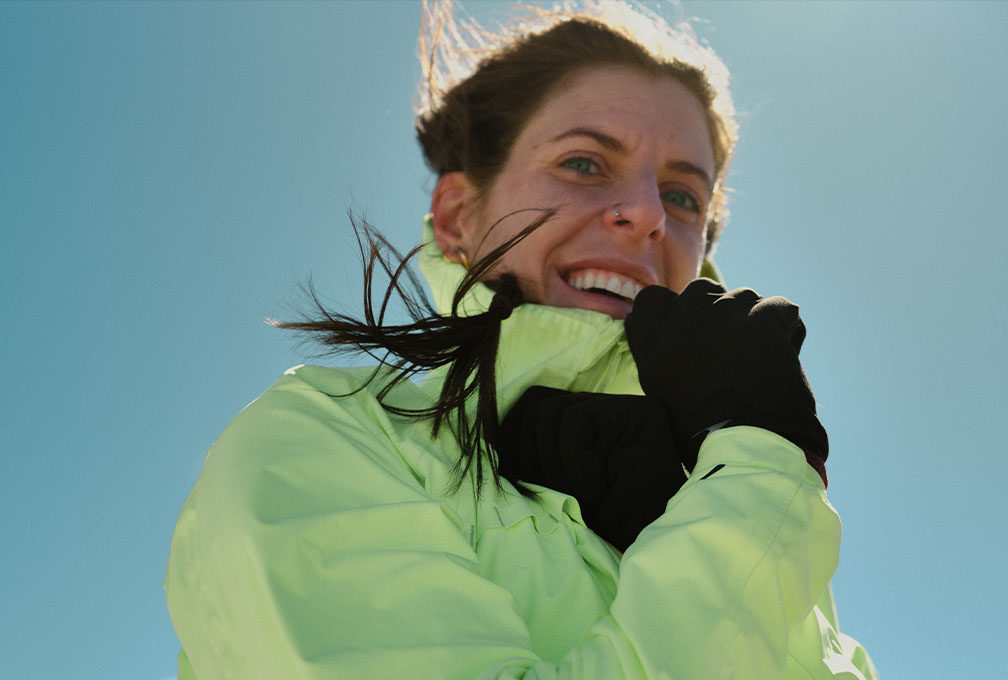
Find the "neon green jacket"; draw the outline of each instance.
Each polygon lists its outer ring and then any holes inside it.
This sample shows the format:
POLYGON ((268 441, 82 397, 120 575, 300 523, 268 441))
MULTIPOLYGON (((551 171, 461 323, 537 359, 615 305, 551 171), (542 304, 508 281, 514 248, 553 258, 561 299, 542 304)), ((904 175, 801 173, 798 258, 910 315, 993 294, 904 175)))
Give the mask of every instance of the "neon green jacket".
MULTIPOLYGON (((432 440, 428 421, 393 417, 374 400, 377 384, 350 397, 333 398, 356 389, 371 370, 301 366, 291 370, 235 418, 209 452, 201 475, 185 503, 174 534, 165 585, 170 613, 184 650, 179 657, 179 680, 418 679, 668 678, 672 679, 877 678, 870 661, 855 641, 839 632, 828 583, 837 565, 841 525, 820 480, 797 447, 767 431, 750 427, 726 428, 707 436, 692 477, 622 557, 584 525, 575 499, 545 488, 534 502, 505 482, 503 494, 488 483, 479 498, 470 479, 454 495, 447 492, 459 449, 447 431, 432 440)), ((634 364, 623 336, 623 323, 594 312, 524 304, 503 323, 498 365, 499 404, 502 415, 527 387, 537 384, 579 391, 641 393, 634 364)), ((444 305, 462 273, 431 248, 420 259, 439 304, 444 305)), ((407 382, 390 394, 389 402, 408 407, 426 406, 439 390, 441 374, 436 372, 419 385, 407 382)), ((466 302, 470 310, 485 308, 490 291, 480 286, 466 302)))

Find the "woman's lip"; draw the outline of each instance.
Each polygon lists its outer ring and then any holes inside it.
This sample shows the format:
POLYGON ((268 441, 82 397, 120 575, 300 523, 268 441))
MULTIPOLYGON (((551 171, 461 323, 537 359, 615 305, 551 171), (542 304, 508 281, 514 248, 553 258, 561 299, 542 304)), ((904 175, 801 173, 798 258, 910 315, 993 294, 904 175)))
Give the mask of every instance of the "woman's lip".
POLYGON ((557 276, 562 291, 559 299, 549 303, 558 306, 585 309, 606 314, 616 319, 625 319, 632 309, 631 301, 578 289, 567 283, 562 277, 557 276))
POLYGON ((574 270, 563 277, 569 285, 580 290, 589 291, 597 289, 601 291, 607 291, 617 296, 633 300, 644 286, 635 279, 613 271, 592 268, 574 270))
POLYGON ((647 266, 634 262, 617 258, 591 258, 572 262, 562 266, 559 271, 560 277, 566 282, 571 274, 580 270, 593 269, 611 272, 635 280, 642 288, 651 285, 660 285, 654 272, 647 266))

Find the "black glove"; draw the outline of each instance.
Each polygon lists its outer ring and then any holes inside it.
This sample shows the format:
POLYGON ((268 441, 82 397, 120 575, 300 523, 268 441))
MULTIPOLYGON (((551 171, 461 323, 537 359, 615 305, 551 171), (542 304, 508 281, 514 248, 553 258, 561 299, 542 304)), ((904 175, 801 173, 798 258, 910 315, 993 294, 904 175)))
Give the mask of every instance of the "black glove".
POLYGON ((824 461, 828 453, 828 438, 816 415, 815 400, 797 356, 807 333, 796 306, 782 297, 762 298, 749 288, 729 291, 709 279, 696 279, 679 294, 655 285, 640 291, 625 324, 629 345, 638 367, 639 379, 646 394, 657 398, 664 404, 688 466, 695 464, 697 451, 709 427, 724 424, 757 426, 779 434, 824 461))
POLYGON ((499 470, 504 477, 545 486, 573 496, 578 500, 586 525, 621 551, 625 550, 636 538, 640 531, 663 513, 669 499, 679 490, 686 478, 664 408, 658 400, 644 396, 577 393, 537 386, 527 390, 504 418, 499 431, 499 470))

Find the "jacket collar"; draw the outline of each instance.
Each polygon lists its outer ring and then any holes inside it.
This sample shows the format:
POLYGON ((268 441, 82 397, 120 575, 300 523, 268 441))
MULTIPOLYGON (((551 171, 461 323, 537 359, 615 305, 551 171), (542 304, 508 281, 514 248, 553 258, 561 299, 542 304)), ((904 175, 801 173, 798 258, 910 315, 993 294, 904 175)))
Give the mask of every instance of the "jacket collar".
MULTIPOLYGON (((510 317, 502 323, 496 370, 498 405, 501 418, 528 387, 540 385, 578 392, 599 392, 629 394, 641 394, 635 365, 625 339, 623 322, 594 311, 526 303, 515 308, 510 317)), ((419 256, 419 267, 430 286, 437 309, 444 315, 450 310, 452 297, 466 272, 463 267, 444 258, 434 241, 430 216, 424 220, 424 244, 419 256)), ((476 284, 461 302, 460 313, 466 315, 481 313, 489 307, 494 292, 482 284, 476 284)), ((441 371, 434 371, 430 379, 439 379, 441 371)))

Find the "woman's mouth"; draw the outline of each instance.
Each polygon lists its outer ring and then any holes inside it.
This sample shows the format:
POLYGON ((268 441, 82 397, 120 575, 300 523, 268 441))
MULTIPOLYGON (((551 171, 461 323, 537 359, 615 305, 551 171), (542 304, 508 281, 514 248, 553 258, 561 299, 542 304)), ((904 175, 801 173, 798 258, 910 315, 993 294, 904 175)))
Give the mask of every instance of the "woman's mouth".
POLYGON ((563 278, 568 285, 579 290, 604 295, 632 303, 636 296, 644 286, 633 278, 611 271, 595 268, 573 270, 567 273, 563 278))

